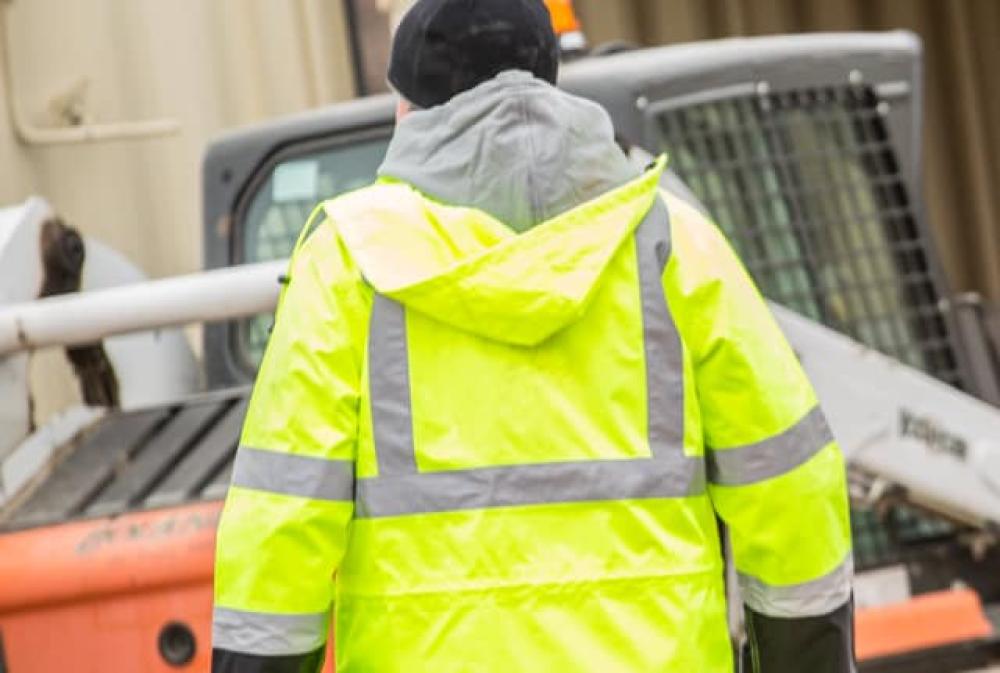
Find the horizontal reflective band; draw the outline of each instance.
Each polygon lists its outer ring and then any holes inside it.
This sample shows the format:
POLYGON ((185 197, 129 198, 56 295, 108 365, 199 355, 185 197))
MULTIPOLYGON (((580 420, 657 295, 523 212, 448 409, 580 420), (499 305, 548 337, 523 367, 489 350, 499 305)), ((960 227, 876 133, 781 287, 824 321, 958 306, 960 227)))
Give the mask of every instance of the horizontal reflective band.
POLYGON ((617 500, 685 497, 701 494, 705 489, 704 463, 702 458, 686 458, 670 461, 650 459, 606 460, 493 467, 454 471, 433 472, 358 480, 355 517, 372 518, 502 507, 617 500))
POLYGON ((721 450, 711 450, 707 452, 708 476, 711 483, 724 486, 751 484, 783 475, 806 462, 834 440, 833 436, 820 407, 816 406, 791 428, 780 434, 753 444, 721 450))
POLYGON ((251 612, 215 607, 213 613, 213 647, 239 653, 268 656, 297 655, 311 653, 324 645, 327 639, 328 617, 326 613, 308 614, 275 614, 251 612))
POLYGON ((354 465, 352 461, 334 460, 256 449, 241 445, 236 457, 232 482, 233 486, 317 500, 338 501, 352 501, 354 497, 354 465))
POLYGON ((853 574, 853 557, 849 552, 844 561, 835 569, 828 574, 816 580, 795 585, 773 586, 765 583, 753 576, 739 573, 739 583, 744 603, 756 612, 773 617, 790 618, 818 616, 827 614, 841 607, 849 600, 851 593, 851 581, 853 574))

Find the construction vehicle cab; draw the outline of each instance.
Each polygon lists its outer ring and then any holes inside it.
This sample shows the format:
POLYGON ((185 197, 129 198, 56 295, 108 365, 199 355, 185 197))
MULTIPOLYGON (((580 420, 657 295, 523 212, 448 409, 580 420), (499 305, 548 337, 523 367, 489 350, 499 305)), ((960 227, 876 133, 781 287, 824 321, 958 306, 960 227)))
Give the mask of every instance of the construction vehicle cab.
MULTIPOLYGON (((997 382, 992 363, 975 359, 943 303, 949 294, 935 257, 920 197, 921 44, 909 33, 784 36, 686 44, 576 60, 564 66, 559 85, 606 107, 622 139, 650 153, 667 152, 672 172, 721 226, 766 296, 808 320, 849 337, 844 357, 861 344, 928 378, 931 404, 941 385, 981 394, 997 382)), ((146 671, 205 670, 210 644, 211 543, 220 500, 226 491, 249 386, 265 346, 272 318, 265 314, 205 325, 204 365, 209 387, 220 391, 137 412, 110 414, 60 449, 1 511, 0 566, 11 588, 0 588, 0 668, 26 673, 56 670, 146 671), (75 572, 76 578, 47 593, 50 576, 75 572), (15 548, 34 550, 30 569, 12 552, 15 548), (58 631, 59 647, 47 646, 41 630, 58 631), (58 530, 55 548, 38 542, 58 530), (173 563, 152 562, 159 554, 172 554, 173 563)), ((286 258, 316 203, 372 182, 393 130, 394 100, 377 95, 238 131, 211 144, 203 164, 205 269, 211 270, 286 258)), ((994 570, 999 559, 988 530, 1000 517, 985 483, 980 507, 961 512, 950 492, 936 508, 933 488, 911 496, 858 453, 854 517, 856 566, 874 580, 858 584, 860 605, 890 603, 951 588, 956 578, 976 590, 947 605, 969 617, 916 642, 897 639, 877 613, 858 637, 866 671, 901 670, 912 651, 933 648, 943 670, 958 670, 988 662, 996 645, 993 627, 981 617, 981 603, 1000 602, 1000 582, 994 570)), ((874 425, 870 445, 909 441, 915 451, 937 446, 954 461, 976 441, 948 421, 914 413, 888 430, 874 425)), ((983 404, 980 426, 993 420, 995 411, 983 404)), ((858 414, 845 402, 847 423, 858 414)))

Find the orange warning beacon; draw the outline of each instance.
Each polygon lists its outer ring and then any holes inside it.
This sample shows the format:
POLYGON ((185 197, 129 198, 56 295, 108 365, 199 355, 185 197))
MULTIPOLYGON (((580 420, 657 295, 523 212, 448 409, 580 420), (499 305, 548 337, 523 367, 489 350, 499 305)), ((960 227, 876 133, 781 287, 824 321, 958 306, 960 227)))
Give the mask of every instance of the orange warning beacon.
POLYGON ((569 53, 586 48, 586 40, 582 32, 580 23, 577 17, 572 0, 544 0, 550 13, 554 30, 560 40, 560 45, 564 53, 569 53))

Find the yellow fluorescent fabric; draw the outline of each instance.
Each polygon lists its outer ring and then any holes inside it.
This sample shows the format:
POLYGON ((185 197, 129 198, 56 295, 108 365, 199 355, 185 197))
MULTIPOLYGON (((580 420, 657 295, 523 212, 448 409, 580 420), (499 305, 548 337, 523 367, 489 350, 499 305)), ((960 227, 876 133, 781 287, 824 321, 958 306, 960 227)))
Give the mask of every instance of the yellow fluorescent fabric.
POLYGON ((664 285, 668 303, 694 361, 706 445, 716 449, 742 446, 765 439, 788 429, 816 404, 816 398, 795 355, 774 320, 759 293, 721 233, 696 210, 678 199, 668 197, 671 214, 674 252, 664 274, 664 285))
POLYGON ((405 184, 384 180, 372 187, 327 203, 327 210, 367 280, 379 292, 451 326, 506 343, 534 346, 581 317, 606 267, 649 210, 666 161, 662 158, 655 168, 637 180, 518 235, 481 211, 447 206, 433 202, 405 184), (465 250, 456 247, 467 240, 472 242, 465 250))
POLYGON ((725 603, 721 581, 716 576, 696 575, 517 586, 488 591, 370 599, 358 597, 341 597, 334 626, 338 637, 337 670, 346 673, 376 671, 441 672, 496 671, 548 672, 552 671, 653 673, 668 672, 730 673, 733 669, 731 647, 725 625, 725 603))
MULTIPOLYGON (((356 446, 366 324, 372 293, 361 283, 359 274, 332 229, 320 227, 295 255, 290 270, 291 285, 282 298, 270 343, 258 375, 241 438, 241 445, 278 454, 302 455, 320 459, 353 460, 356 446)), ((276 614, 328 612, 333 593, 332 578, 344 552, 346 528, 353 511, 352 503, 320 501, 235 487, 230 489, 219 527, 215 581, 216 605, 221 608, 276 614)))
MULTIPOLYGON (((797 359, 747 274, 721 233, 692 207, 668 196, 671 211, 674 252, 664 276, 666 297, 693 360, 706 449, 721 453, 738 451, 761 440, 779 438, 818 404, 815 395, 797 359)), ((718 513, 731 530, 737 569, 772 586, 786 586, 817 580, 837 568, 852 549, 844 460, 837 445, 831 442, 809 460, 779 476, 756 483, 736 486, 710 485, 710 493, 718 513)))
POLYGON ((255 448, 327 458, 353 459, 357 428, 357 409, 361 394, 360 373, 363 367, 367 322, 371 307, 371 291, 360 281, 360 274, 330 227, 319 227, 293 261, 290 270, 291 284, 283 296, 267 352, 260 367, 240 443, 255 448))
MULTIPOLYGON (((325 204, 326 221, 298 249, 246 421, 243 445, 267 451, 354 462, 359 487, 379 479, 379 453, 374 439, 368 344, 374 289, 405 306, 406 403, 418 476, 561 463, 651 460, 650 419, 647 379, 642 285, 634 234, 657 198, 662 161, 631 183, 519 235, 485 213, 435 202, 404 183, 388 180, 325 204)), ((690 496, 502 506, 366 518, 347 502, 317 501, 245 488, 232 488, 220 526, 216 594, 219 607, 275 614, 320 613, 335 603, 338 671, 597 671, 727 673, 732 670, 715 515, 722 515, 733 529, 739 569, 775 586, 807 582, 829 571, 849 547, 842 459, 833 444, 800 466, 760 483, 703 489, 690 496)), ((681 338, 679 366, 683 368, 683 443, 672 448, 690 457, 742 447, 783 434, 816 405, 812 390, 758 295, 720 234, 697 213, 669 197, 672 247, 662 277, 664 297, 681 338)))
POLYGON ((824 577, 841 563, 851 548, 850 525, 843 459, 835 444, 831 443, 809 461, 787 474, 756 484, 732 487, 710 485, 710 492, 717 511, 730 528, 737 569, 773 586, 798 584, 824 577))
POLYGON ((329 610, 334 591, 333 574, 339 563, 345 546, 345 534, 354 509, 352 503, 309 500, 296 497, 251 491, 233 486, 230 491, 218 532, 220 541, 216 569, 216 605, 223 607, 268 613, 315 613, 329 610))
POLYGON ((721 564, 710 501, 705 496, 692 498, 530 506, 442 513, 432 515, 356 520, 352 525, 352 543, 340 569, 340 596, 398 596, 465 591, 502 590, 506 587, 595 581, 613 578, 621 582, 630 578, 700 574, 721 581, 721 564))
POLYGON ((440 470, 530 462, 649 456, 646 434, 644 353, 640 298, 635 291, 635 254, 627 247, 610 263, 605 280, 592 299, 592 309, 571 329, 561 330, 543 347, 526 352, 522 347, 496 341, 485 341, 472 333, 456 330, 420 313, 410 313, 407 323, 412 380, 422 383, 411 387, 415 443, 422 448, 417 457, 421 470, 440 470), (595 348, 593 334, 603 334, 602 348, 595 348), (455 371, 467 372, 468 376, 456 381, 455 371), (487 381, 504 381, 504 386, 486 385, 487 381), (601 386, 588 385, 599 379, 601 386))

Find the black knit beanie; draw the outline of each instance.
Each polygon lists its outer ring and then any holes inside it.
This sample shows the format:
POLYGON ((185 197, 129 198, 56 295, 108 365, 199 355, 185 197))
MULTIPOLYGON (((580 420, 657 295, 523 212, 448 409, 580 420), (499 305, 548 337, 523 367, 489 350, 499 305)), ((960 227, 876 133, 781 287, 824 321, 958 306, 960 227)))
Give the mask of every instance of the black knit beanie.
POLYGON ((558 75, 559 49, 547 8, 542 0, 418 0, 402 19, 394 38, 388 73, 389 83, 410 102, 425 109, 444 103, 457 94, 475 87, 505 70, 516 69, 529 71, 539 78, 554 84, 558 75))

